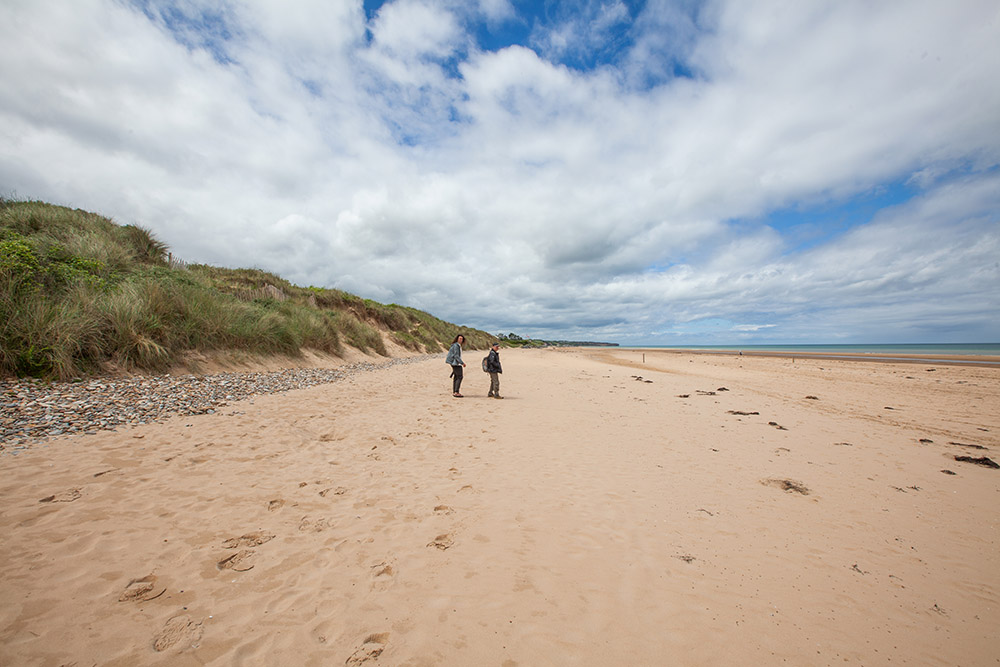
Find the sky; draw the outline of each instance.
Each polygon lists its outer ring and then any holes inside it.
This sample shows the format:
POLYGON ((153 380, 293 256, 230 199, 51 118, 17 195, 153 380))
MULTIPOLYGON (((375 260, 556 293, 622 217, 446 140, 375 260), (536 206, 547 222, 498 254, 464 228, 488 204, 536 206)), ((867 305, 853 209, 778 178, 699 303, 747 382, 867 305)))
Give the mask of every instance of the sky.
POLYGON ((1000 342, 1000 4, 993 0, 708 0, 161 0, 3 0, 0 4, 0 196, 69 205, 149 228, 184 261, 272 271, 298 285, 338 288, 370 299, 420 308, 455 324, 530 337, 663 345, 1000 342))

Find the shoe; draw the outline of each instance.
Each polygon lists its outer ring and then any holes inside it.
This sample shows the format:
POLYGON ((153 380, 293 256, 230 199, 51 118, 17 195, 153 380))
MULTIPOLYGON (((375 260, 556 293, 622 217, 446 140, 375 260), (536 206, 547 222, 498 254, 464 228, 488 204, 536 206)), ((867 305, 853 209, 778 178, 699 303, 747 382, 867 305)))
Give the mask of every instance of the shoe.
POLYGON ((503 399, 504 397, 499 395, 495 395, 494 398, 499 399, 503 399))
POLYGON ((492 398, 495 396, 492 394, 487 394, 487 397, 492 398))
POLYGON ((463 395, 459 393, 455 393, 454 395, 453 393, 453 397, 461 398, 464 397, 463 395))

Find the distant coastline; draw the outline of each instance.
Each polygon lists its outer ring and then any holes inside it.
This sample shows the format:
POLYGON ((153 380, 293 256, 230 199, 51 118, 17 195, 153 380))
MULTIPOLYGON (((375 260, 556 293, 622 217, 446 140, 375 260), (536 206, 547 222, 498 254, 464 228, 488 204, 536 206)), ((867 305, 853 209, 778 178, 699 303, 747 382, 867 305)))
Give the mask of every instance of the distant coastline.
POLYGON ((535 339, 518 337, 512 338, 501 335, 500 340, 506 347, 523 348, 566 347, 619 347, 618 343, 590 341, 553 340, 535 339))
POLYGON ((546 340, 541 341, 547 346, 564 347, 621 347, 618 343, 605 342, 585 341, 546 340))

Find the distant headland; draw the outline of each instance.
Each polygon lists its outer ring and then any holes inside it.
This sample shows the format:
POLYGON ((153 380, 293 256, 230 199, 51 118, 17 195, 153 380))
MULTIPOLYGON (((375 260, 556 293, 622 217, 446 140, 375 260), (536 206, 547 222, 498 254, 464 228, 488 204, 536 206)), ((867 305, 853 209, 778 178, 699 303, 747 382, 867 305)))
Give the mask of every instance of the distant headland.
POLYGON ((556 340, 533 339, 522 337, 514 333, 504 334, 497 334, 497 336, 502 343, 509 347, 528 347, 532 348, 553 347, 618 347, 619 343, 588 341, 556 340))

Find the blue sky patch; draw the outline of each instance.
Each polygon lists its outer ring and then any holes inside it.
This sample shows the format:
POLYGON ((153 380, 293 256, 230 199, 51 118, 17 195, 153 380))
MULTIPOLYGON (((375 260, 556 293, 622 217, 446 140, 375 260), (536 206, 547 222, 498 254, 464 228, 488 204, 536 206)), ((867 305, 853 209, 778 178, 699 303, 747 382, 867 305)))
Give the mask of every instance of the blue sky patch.
POLYGON ((774 211, 762 217, 748 221, 752 224, 764 224, 778 231, 789 244, 788 253, 800 252, 828 242, 859 226, 870 223, 877 214, 887 208, 902 204, 920 194, 920 190, 906 181, 898 181, 879 186, 849 198, 815 204, 801 203, 774 211))
POLYGON ((197 10, 189 14, 176 4, 152 2, 154 0, 132 0, 132 5, 136 7, 155 23, 160 23, 169 31, 176 41, 190 49, 203 49, 209 52, 215 60, 221 64, 229 64, 234 62, 227 51, 227 42, 234 38, 234 32, 221 11, 197 10))

